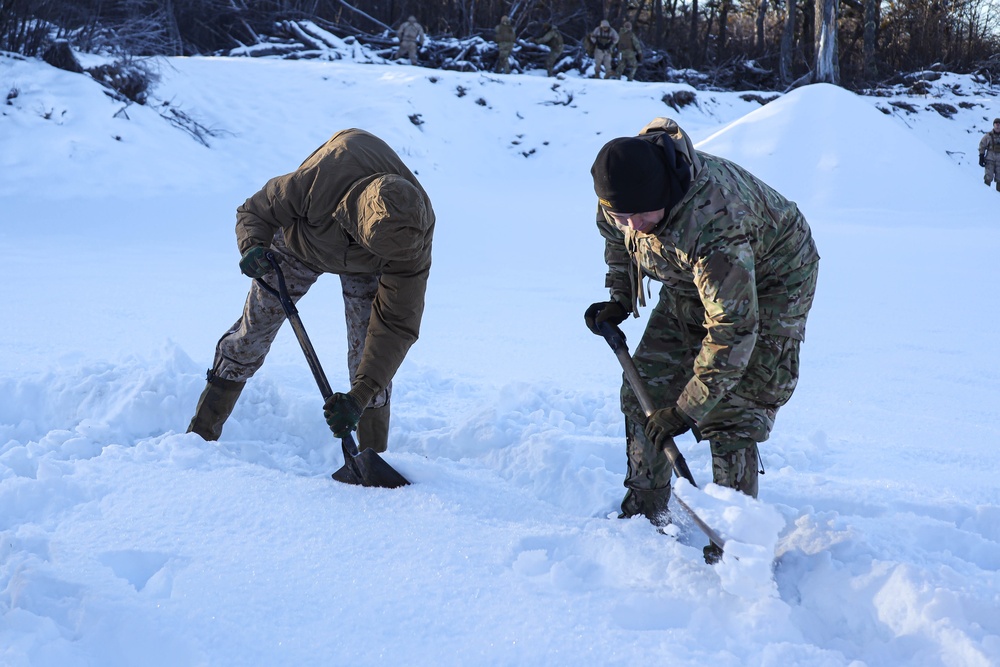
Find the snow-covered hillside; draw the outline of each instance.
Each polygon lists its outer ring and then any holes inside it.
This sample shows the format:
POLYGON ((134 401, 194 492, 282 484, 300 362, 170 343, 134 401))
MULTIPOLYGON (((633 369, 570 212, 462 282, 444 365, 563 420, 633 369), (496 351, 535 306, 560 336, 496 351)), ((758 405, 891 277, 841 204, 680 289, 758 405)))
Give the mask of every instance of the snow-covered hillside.
MULTIPOLYGON (((765 95, 695 91, 695 103, 674 108, 682 85, 454 73, 397 65, 214 58, 166 60, 149 104, 124 106, 87 78, 0 54, 0 240, 6 250, 0 352, 0 665, 609 665, 986 666, 1000 664, 999 367, 990 340, 1000 324, 996 300, 999 192, 983 186, 975 146, 1000 111, 994 92, 951 74, 934 83, 938 98, 864 98, 828 85, 804 87, 762 106, 765 95), (737 541, 775 545, 773 571, 751 557, 710 568, 700 559, 705 537, 686 522, 669 538, 642 520, 614 521, 625 467, 618 364, 604 343, 583 327, 584 308, 607 294, 589 168, 601 144, 671 115, 707 150, 734 159, 801 204, 822 253, 820 285, 803 352, 801 382, 763 451, 760 502, 741 500, 721 489, 681 490, 706 510, 737 541), (388 461, 414 483, 394 491, 346 487, 328 479, 341 455, 321 416, 322 401, 292 332, 283 330, 262 371, 251 380, 218 444, 185 433, 217 339, 240 313, 249 281, 239 273, 233 228, 235 208, 272 176, 289 171, 335 131, 348 127, 369 129, 395 148, 427 187, 437 214, 434 263, 422 332, 396 379, 388 461), (206 146, 176 124, 180 117, 199 123, 206 146), (958 110, 950 119, 928 106, 942 101, 958 110)), ((322 279, 298 307, 335 390, 346 385, 344 328, 338 281, 322 279)), ((678 442, 702 487, 711 477, 707 447, 685 435, 678 442)), ((646 318, 625 325, 634 346, 646 318)))

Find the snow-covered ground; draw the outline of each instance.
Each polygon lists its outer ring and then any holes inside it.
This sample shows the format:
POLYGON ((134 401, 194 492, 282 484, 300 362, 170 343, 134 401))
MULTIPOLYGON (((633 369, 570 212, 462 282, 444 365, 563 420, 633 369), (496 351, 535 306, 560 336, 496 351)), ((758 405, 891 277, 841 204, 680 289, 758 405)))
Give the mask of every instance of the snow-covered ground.
MULTIPOLYGON (((1000 364, 997 356, 1000 193, 983 185, 975 147, 1000 109, 993 92, 950 74, 934 85, 945 97, 914 101, 915 113, 827 85, 804 87, 764 106, 737 93, 697 92, 697 103, 674 110, 662 100, 681 85, 453 73, 396 65, 214 58, 170 59, 148 106, 122 106, 86 77, 0 55, 0 235, 4 251, 0 329, 0 663, 6 666, 367 665, 986 666, 1000 664, 1000 364), (735 159, 799 204, 810 221, 822 256, 820 284, 803 353, 800 386, 761 451, 766 469, 757 503, 710 485, 708 448, 685 435, 678 442, 704 492, 681 484, 679 491, 728 536, 741 557, 710 568, 701 558, 704 535, 684 522, 675 537, 660 535, 645 520, 614 521, 625 465, 617 362, 603 341, 586 331, 581 313, 607 293, 589 169, 599 147, 661 115, 674 117, 706 151, 735 159), (218 444, 185 433, 217 339, 240 313, 249 281, 238 272, 233 210, 272 176, 288 172, 335 131, 358 126, 385 138, 418 174, 437 210, 435 256, 421 337, 397 375, 388 461, 414 483, 401 490, 352 488, 329 480, 341 455, 321 416, 321 399, 293 334, 283 330, 262 371, 251 380, 218 444), (174 108, 206 129, 207 147, 165 119, 174 108), (927 105, 948 102, 959 112, 947 119, 927 105)), ((344 327, 337 279, 329 276, 300 303, 300 313, 335 389, 346 387, 344 327)), ((644 319, 625 325, 633 345, 644 319)))

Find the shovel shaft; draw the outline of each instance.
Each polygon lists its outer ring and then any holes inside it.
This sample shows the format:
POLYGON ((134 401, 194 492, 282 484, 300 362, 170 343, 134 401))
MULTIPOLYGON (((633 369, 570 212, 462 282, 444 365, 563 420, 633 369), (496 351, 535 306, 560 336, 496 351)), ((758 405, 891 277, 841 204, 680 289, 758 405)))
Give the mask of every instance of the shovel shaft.
MULTIPOLYGON (((602 322, 600 326, 601 333, 615 354, 622 368, 626 380, 635 394, 646 417, 650 417, 656 408, 629 352, 624 334, 617 326, 602 322)), ((668 438, 664 448, 664 453, 670 461, 675 473, 697 488, 696 483, 685 459, 676 446, 672 438, 668 438)), ((724 548, 725 542, 720 535, 699 517, 676 493, 673 496, 682 509, 687 513, 698 528, 720 549, 724 548)))
MULTIPOLYGON (((269 250, 264 257, 271 263, 276 275, 278 286, 276 290, 261 278, 256 279, 261 288, 276 297, 280 302, 288 320, 298 341, 323 398, 325 402, 332 396, 333 392, 313 346, 298 314, 297 308, 288 293, 283 273, 274 253, 269 250)), ((349 433, 341 440, 346 462, 359 455, 359 451, 352 434, 349 433)))
MULTIPOLYGON (((656 408, 629 352, 624 335, 618 327, 607 323, 601 323, 600 329, 603 336, 615 354, 622 368, 626 380, 638 399, 641 408, 646 417, 650 417, 656 408)), ((672 439, 667 439, 664 449, 664 453, 670 461, 673 468, 677 475, 683 478, 697 488, 697 484, 683 456, 678 449, 672 439)))

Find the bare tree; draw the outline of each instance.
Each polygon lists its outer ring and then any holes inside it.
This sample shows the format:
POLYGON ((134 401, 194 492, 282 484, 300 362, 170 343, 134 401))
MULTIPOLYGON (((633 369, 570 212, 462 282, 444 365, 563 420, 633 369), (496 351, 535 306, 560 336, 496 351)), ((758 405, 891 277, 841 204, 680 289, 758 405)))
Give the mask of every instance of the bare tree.
POLYGON ((839 71, 837 37, 837 19, 839 11, 839 0, 817 0, 817 15, 819 22, 817 33, 816 62, 814 73, 814 81, 839 84, 839 71))

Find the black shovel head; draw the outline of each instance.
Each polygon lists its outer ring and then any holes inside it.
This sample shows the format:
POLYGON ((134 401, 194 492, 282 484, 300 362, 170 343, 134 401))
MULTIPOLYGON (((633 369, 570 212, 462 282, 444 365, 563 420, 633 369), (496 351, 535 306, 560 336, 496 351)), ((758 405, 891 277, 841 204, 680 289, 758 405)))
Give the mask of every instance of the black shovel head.
POLYGON ((345 463, 342 467, 332 474, 332 478, 338 482, 369 487, 396 488, 410 484, 405 478, 385 461, 373 450, 367 449, 356 455, 351 455, 345 443, 343 447, 345 463))

